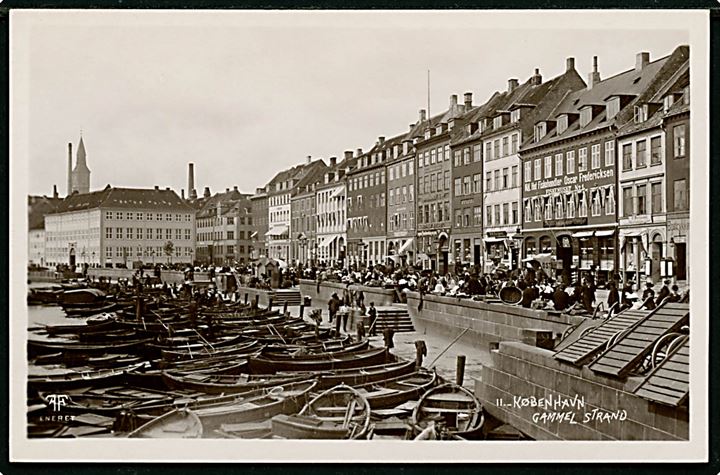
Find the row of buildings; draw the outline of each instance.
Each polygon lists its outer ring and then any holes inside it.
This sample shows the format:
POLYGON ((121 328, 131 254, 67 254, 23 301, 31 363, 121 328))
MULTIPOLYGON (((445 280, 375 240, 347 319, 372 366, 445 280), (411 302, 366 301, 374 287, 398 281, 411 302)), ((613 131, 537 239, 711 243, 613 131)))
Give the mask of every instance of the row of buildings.
POLYGON ((292 263, 360 266, 391 263, 416 265, 442 272, 473 264, 489 271, 499 265, 518 269, 526 259, 539 259, 559 275, 587 271, 602 281, 617 273, 637 282, 665 277, 687 281, 689 204, 689 48, 681 45, 671 55, 651 61, 648 53, 639 53, 632 68, 607 78, 601 78, 596 57, 586 82, 576 70, 574 58, 567 58, 563 74, 545 81, 537 68, 524 83, 511 77, 504 90, 495 92, 482 104, 474 104, 472 94, 452 95, 446 110, 431 116, 424 109, 406 131, 379 137, 368 150, 358 149, 327 160, 308 158, 301 164, 280 172, 251 196, 234 189, 211 195, 208 189, 198 198, 190 165, 187 198, 168 190, 143 190, 146 200, 111 198, 115 194, 132 194, 131 190, 114 189, 69 195, 44 221, 46 263, 65 262, 70 250, 67 231, 56 230, 57 216, 77 211, 97 193, 94 216, 80 219, 89 238, 73 238, 75 252, 82 248, 93 264, 105 265, 161 255, 170 261, 221 264, 246 263, 265 256, 292 263), (155 216, 147 231, 123 231, 122 239, 132 235, 133 243, 112 244, 119 238, 112 221, 118 201, 133 209, 134 215, 155 216), (169 226, 158 227, 157 211, 141 208, 154 202, 173 208, 160 214, 184 216, 169 226), (171 254, 162 246, 173 243, 171 254))

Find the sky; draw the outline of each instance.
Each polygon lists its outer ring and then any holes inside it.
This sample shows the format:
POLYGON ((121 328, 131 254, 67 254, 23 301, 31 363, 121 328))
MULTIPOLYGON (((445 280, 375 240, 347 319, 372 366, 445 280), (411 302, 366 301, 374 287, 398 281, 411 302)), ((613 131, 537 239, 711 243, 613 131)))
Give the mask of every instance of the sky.
POLYGON ((579 15, 499 14, 448 11, 444 12, 76 12, 31 12, 11 18, 12 89, 12 126, 24 130, 12 153, 13 166, 28 166, 28 193, 50 195, 55 183, 62 197, 66 192, 67 144, 72 141, 75 151, 82 131, 93 190, 111 186, 187 188, 187 163, 194 162, 197 193, 209 186, 212 193, 236 186, 248 194, 267 183, 279 170, 304 162, 309 154, 315 158, 341 157, 344 150, 370 149, 380 135, 390 137, 406 132, 428 102, 428 69, 430 73, 430 110, 433 115, 447 109, 450 95, 472 92, 475 105, 484 102, 497 90, 504 90, 510 77, 526 81, 538 67, 545 81, 564 72, 566 57, 575 57, 577 71, 586 80, 595 55, 603 78, 634 67, 636 53, 647 50, 653 60, 669 54, 680 44, 688 44, 689 32, 669 15, 631 29, 617 26, 629 16, 592 14, 592 23, 578 21, 579 15), (594 29, 580 29, 577 24, 592 24, 594 29))

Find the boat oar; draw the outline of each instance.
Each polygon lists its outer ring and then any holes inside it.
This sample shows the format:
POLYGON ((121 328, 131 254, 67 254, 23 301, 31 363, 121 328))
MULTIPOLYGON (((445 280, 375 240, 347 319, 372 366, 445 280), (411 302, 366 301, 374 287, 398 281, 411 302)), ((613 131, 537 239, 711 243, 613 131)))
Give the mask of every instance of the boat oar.
POLYGON ((432 367, 435 362, 448 350, 449 350, 451 346, 455 344, 466 332, 470 330, 470 326, 464 330, 435 358, 431 363, 427 365, 428 368, 432 367))
POLYGON ((275 329, 274 325, 270 324, 267 324, 267 326, 271 332, 271 334, 273 333, 279 337, 283 343, 283 344, 287 344, 286 340, 283 337, 277 329, 275 329))
POLYGON ((351 419, 354 413, 356 405, 356 401, 357 400, 353 399, 347 409, 345 415, 342 428, 348 428, 351 419))
POLYGON ((194 359, 193 352, 192 354, 192 349, 191 349, 189 341, 185 344, 187 344, 187 346, 189 353, 191 359, 194 359))
POLYGON ((192 330, 213 350, 214 352, 215 350, 212 344, 208 341, 195 329, 192 330))

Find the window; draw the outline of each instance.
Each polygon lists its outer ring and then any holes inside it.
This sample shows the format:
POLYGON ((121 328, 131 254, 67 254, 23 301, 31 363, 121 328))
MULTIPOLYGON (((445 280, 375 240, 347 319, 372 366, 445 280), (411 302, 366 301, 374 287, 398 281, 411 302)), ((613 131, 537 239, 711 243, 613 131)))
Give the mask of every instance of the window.
MULTIPOLYGON (((190 240, 191 238, 191 233, 190 229, 185 229, 185 240, 190 240)), ((148 231, 150 231, 149 229, 148 231)))
POLYGON ((634 121, 637 123, 641 123, 647 120, 647 108, 644 106, 635 106, 634 109, 634 121))
POLYGON ((642 215, 647 214, 647 185, 637 185, 637 194, 636 198, 637 206, 637 214, 642 215))
POLYGON ((505 189, 509 188, 510 184, 509 179, 509 168, 503 168, 502 173, 502 188, 505 189))
POLYGON ((501 209, 499 204, 495 204, 497 205, 494 205, 494 217, 495 225, 500 225, 501 223, 501 209))
POLYGON ((422 154, 419 154, 418 157, 418 168, 422 168, 423 166, 423 161, 422 154))
POLYGON ((161 228, 157 228, 156 231, 156 235, 155 239, 160 240, 162 239, 162 230, 161 228))
POLYGON ((588 148, 584 147, 578 150, 578 170, 579 172, 583 172, 587 171, 588 167, 587 158, 587 149, 588 148))
POLYGON ((548 156, 544 158, 544 168, 545 178, 550 178, 553 176, 552 165, 552 157, 548 156))
POLYGON ((112 239, 112 229, 113 228, 110 227, 106 228, 106 239, 112 239))
POLYGON ((128 220, 132 220, 133 218, 133 213, 128 211, 127 213, 126 211, 126 219, 128 220))
POLYGON ((567 218, 573 218, 575 217, 576 207, 575 194, 570 194, 567 199, 567 205, 566 214, 567 218))
POLYGON ((165 233, 167 241, 172 239, 172 229, 166 229, 166 233, 165 233))
POLYGON ((605 215, 615 215, 615 206, 614 185, 609 185, 611 186, 606 187, 604 191, 605 203, 605 215))
POLYGON ((650 160, 650 165, 657 165, 662 163, 661 137, 653 137, 650 142, 651 152, 650 160))
POLYGON ((600 168, 600 144, 596 144, 591 146, 591 163, 592 169, 595 169, 600 168))
POLYGON ((561 219, 565 217, 565 212, 564 201, 562 196, 558 196, 554 198, 553 198, 555 205, 555 215, 557 219, 561 219))
POLYGON ((473 225, 476 226, 481 226, 482 224, 482 208, 479 206, 477 206, 473 208, 473 225))
POLYGON ((562 176, 563 174, 563 154, 560 153, 555 155, 555 175, 558 176, 562 176))
POLYGON ((493 159, 492 154, 492 145, 490 141, 489 141, 485 143, 485 161, 489 161, 493 159))
POLYGON ((113 213, 109 211, 105 213, 105 218, 106 220, 113 219, 113 213))
POLYGON ((478 173, 473 175, 473 193, 477 194, 481 193, 481 174, 478 173))
POLYGON ((531 202, 529 199, 525 199, 524 202, 524 221, 527 222, 531 222, 532 220, 532 207, 531 202))
POLYGON ((659 182, 655 183, 651 183, 651 205, 652 209, 651 210, 653 214, 662 212, 662 184, 659 182))
POLYGON ((557 134, 559 135, 563 133, 568 127, 568 116, 567 114, 563 114, 558 118, 557 125, 557 134))
POLYGON ((172 215, 170 213, 166 213, 165 218, 166 221, 172 221, 172 215))
POLYGON ((126 231, 126 238, 129 239, 133 239, 133 228, 127 228, 126 231))
POLYGON ((488 206, 490 205, 486 206, 486 219, 487 223, 485 224, 488 226, 492 226, 493 222, 492 217, 492 206, 488 206))
POLYGON ((229 240, 233 240, 234 238, 234 231, 227 231, 227 235, 226 239, 229 240))
POLYGON ((511 217, 512 219, 511 224, 519 224, 519 217, 518 202, 512 202, 511 205, 511 210, 512 214, 511 217))
POLYGON ((534 180, 538 180, 541 179, 542 168, 541 159, 540 160, 539 158, 534 160, 534 180))
POLYGON ((605 166, 608 167, 614 166, 615 160, 615 155, 614 157, 615 150, 614 145, 615 145, 614 141, 606 141, 605 144, 605 166))
POLYGON ((463 178, 463 194, 468 196, 471 192, 471 176, 467 176, 463 178))
POLYGON ((566 173, 569 174, 574 174, 575 172, 575 152, 573 151, 570 151, 566 152, 566 173))
POLYGON ((429 178, 430 182, 430 191, 435 192, 436 190, 436 186, 435 173, 431 174, 429 178))
POLYGON ((552 220, 553 218, 554 213, 552 200, 548 196, 544 196, 543 199, 544 208, 545 212, 544 216, 545 220, 552 220))
POLYGON ((488 170, 485 175, 485 192, 493 191, 492 190, 492 173, 488 170))
POLYGON ((546 134, 546 122, 542 122, 535 125, 534 133, 535 135, 534 140, 535 138, 535 142, 539 142, 546 134))
POLYGON ((141 228, 136 228, 136 239, 141 240, 143 239, 143 229, 141 228))
POLYGON ((532 179, 532 164, 529 160, 524 163, 524 174, 523 181, 531 181, 532 179))
POLYGON ((437 191, 441 191, 443 188, 443 174, 442 172, 438 172, 436 176, 437 184, 437 188, 436 186, 437 191))
POLYGON ((686 179, 681 179, 679 180, 675 180, 673 185, 674 197, 674 209, 675 211, 688 209, 687 184, 686 179))
POLYGON ((517 187, 518 185, 518 180, 519 166, 517 165, 513 165, 511 171, 511 186, 513 187, 517 187))
POLYGON ((505 156, 509 155, 509 136, 508 138, 507 136, 502 138, 502 152, 503 156, 505 156))
POLYGON ((495 190, 499 190, 503 188, 501 188, 500 175, 500 170, 498 169, 499 170, 494 170, 494 188, 495 190))
MULTIPOLYGON (((450 145, 445 145, 444 148, 444 160, 449 160, 450 158, 450 145)), ((441 161, 440 155, 439 153, 438 160, 439 161, 441 161)))
POLYGON ((592 119, 592 106, 586 106, 580 110, 580 127, 584 127, 590 123, 592 119))
POLYGON ((451 182, 450 171, 448 170, 447 169, 444 173, 444 189, 446 190, 450 190, 451 182))
POLYGON ((511 136, 511 153, 513 154, 517 153, 518 149, 519 134, 516 133, 511 136))
POLYGON ((470 226, 470 209, 464 209, 463 212, 463 226, 468 227, 470 226))
POLYGON ((676 158, 685 156, 685 145, 686 127, 683 125, 678 125, 673 128, 674 146, 674 157, 676 158))
POLYGON ((601 190, 598 189, 591 192, 592 199, 591 208, 592 216, 599 216, 602 210, 601 201, 601 190))
POLYGON ((515 123, 519 121, 520 119, 520 110, 522 110, 518 108, 511 111, 511 118, 510 116, 511 123, 515 123))
POLYGON ((477 162, 481 160, 482 156, 482 146, 480 144, 473 146, 473 162, 477 162))
POLYGON ((106 251, 105 254, 106 258, 111 258, 112 256, 113 248, 111 247, 106 247, 105 250, 106 251))
POLYGON ((455 196, 461 196, 462 194, 462 187, 461 178, 457 178, 454 180, 454 184, 455 196))
POLYGON ((431 149, 430 154, 431 158, 430 161, 431 164, 435 164, 436 162, 436 151, 435 149, 431 149))
MULTIPOLYGON (((409 200, 410 202, 414 202, 414 184, 410 184, 408 189, 409 191, 409 200)), ((384 199, 384 193, 382 193, 381 196, 381 206, 385 206, 384 199)))
POLYGON ((406 203, 407 201, 407 186, 405 185, 403 185, 402 190, 402 203, 406 203))
POLYGON ((578 217, 587 217, 587 199, 586 194, 585 192, 581 192, 580 194, 579 192, 578 203, 578 217))
POLYGON ((471 163, 471 156, 470 154, 471 150, 468 146, 463 149, 463 165, 467 165, 471 163))
POLYGON ((613 97, 607 102, 606 109, 606 116, 608 120, 612 119, 618 114, 620 107, 620 97, 613 97))
POLYGON ((424 158, 424 162, 425 166, 428 166, 430 163, 430 153, 427 151, 426 150, 423 154, 424 158))
POLYGON ((510 208, 509 203, 503 203, 502 207, 502 211, 503 223, 504 225, 510 224, 509 210, 510 208))
POLYGON ((460 209, 456 209, 455 212, 455 223, 456 227, 462 227, 463 224, 462 219, 463 221, 462 210, 460 209))
POLYGON ((646 150, 647 144, 646 140, 641 140, 636 143, 636 168, 644 167, 647 165, 647 161, 646 150))
POLYGON ((494 158, 499 158, 501 157, 500 152, 500 141, 501 140, 497 139, 493 141, 493 150, 494 150, 493 154, 494 158))
POLYGON ((632 144, 626 144, 622 146, 623 160, 623 170, 632 170, 632 144))

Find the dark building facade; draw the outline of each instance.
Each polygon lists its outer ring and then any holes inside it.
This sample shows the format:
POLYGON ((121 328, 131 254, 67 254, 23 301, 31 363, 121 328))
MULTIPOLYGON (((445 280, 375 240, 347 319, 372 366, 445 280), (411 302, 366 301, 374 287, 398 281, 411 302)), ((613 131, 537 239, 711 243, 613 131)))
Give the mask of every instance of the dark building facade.
POLYGON ((408 265, 414 265, 417 261, 416 229, 416 205, 417 201, 416 188, 416 169, 415 152, 411 133, 403 136, 399 144, 393 146, 393 156, 388 158, 386 166, 387 198, 386 206, 387 210, 387 254, 393 264, 408 265))
POLYGON ((253 228, 250 237, 250 255, 251 259, 257 259, 261 257, 267 257, 267 249, 265 235, 268 231, 268 221, 269 217, 268 198, 265 188, 257 188, 255 194, 250 197, 251 208, 251 212, 253 220, 253 228))

